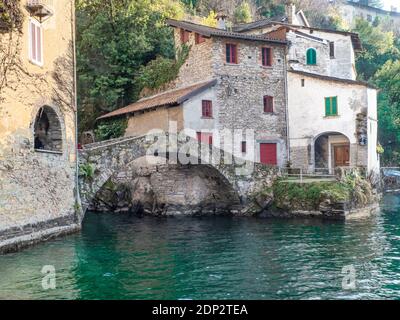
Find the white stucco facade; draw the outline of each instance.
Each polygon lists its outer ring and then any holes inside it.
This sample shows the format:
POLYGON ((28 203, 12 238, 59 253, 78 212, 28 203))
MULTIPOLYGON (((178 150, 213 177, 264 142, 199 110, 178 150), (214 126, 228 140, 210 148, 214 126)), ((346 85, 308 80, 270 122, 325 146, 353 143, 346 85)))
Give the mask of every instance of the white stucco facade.
POLYGON ((311 169, 315 168, 315 143, 317 138, 324 134, 328 137, 329 151, 328 163, 329 169, 333 169, 332 144, 342 144, 348 142, 350 149, 350 166, 364 166, 371 170, 375 170, 380 166, 376 150, 377 142, 377 131, 376 90, 357 82, 351 83, 347 81, 331 81, 312 76, 288 72, 288 103, 289 137, 291 160, 294 167, 300 167, 311 169), (325 97, 337 97, 338 114, 334 116, 326 116, 325 109, 325 97), (363 131, 367 132, 367 144, 360 143, 360 124, 359 119, 364 117, 369 118, 363 131), (304 80, 304 87, 301 85, 304 80))

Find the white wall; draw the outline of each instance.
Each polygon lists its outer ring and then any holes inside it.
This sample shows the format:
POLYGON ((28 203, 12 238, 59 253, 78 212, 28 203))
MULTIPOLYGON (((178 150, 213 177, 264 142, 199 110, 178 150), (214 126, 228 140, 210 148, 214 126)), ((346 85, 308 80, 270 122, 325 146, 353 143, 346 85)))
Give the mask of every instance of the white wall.
POLYGON ((377 138, 378 134, 377 103, 377 91, 373 89, 367 89, 368 97, 368 170, 371 171, 379 172, 379 167, 380 167, 378 154, 377 153, 377 138))
POLYGON ((183 110, 184 128, 192 129, 197 132, 204 130, 204 132, 210 132, 218 127, 219 109, 218 103, 216 98, 215 87, 212 87, 193 97, 187 101, 183 103, 183 110), (206 118, 202 118, 202 100, 211 100, 212 104, 213 118, 211 119, 206 118))
MULTIPOLYGON (((367 88, 366 86, 355 84, 342 83, 308 77, 288 72, 288 93, 289 127, 290 147, 307 147, 310 142, 317 136, 326 132, 336 132, 345 135, 349 140, 351 144, 357 144, 358 140, 356 134, 356 115, 361 112, 362 108, 368 108, 368 116, 372 118, 376 119, 376 90, 367 88), (338 96, 338 116, 330 117, 325 117, 325 97, 330 97, 333 96, 338 96), (305 87, 301 87, 301 79, 305 79, 305 87)), ((368 124, 372 126, 372 130, 369 134, 368 141, 368 166, 371 170, 377 163, 376 154, 377 122, 370 120, 368 124)))

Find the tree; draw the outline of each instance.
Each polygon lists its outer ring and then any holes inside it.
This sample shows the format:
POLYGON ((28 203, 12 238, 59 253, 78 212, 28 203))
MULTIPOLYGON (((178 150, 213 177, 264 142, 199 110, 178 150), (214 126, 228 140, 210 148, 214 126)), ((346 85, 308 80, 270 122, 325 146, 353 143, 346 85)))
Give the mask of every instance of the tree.
POLYGON ((387 61, 392 58, 396 59, 400 57, 400 52, 398 48, 396 48, 394 35, 392 31, 387 32, 383 31, 380 24, 371 25, 366 21, 362 19, 356 19, 356 25, 353 31, 359 34, 364 50, 358 54, 356 62, 359 78, 366 80, 371 79, 380 67, 387 61))
POLYGON ((78 84, 79 126, 81 132, 95 127, 95 119, 102 114, 124 106, 137 100, 142 89, 138 80, 140 68, 158 56, 162 56, 171 59, 175 57, 172 32, 163 22, 166 17, 181 18, 184 13, 183 7, 179 2, 168 0, 77 0, 77 46, 78 84))
POLYGON ((243 2, 238 6, 234 12, 234 22, 237 23, 248 23, 252 21, 252 17, 251 10, 249 3, 245 2, 243 2))
POLYGON ((400 60, 393 61, 389 59, 375 75, 375 82, 381 89, 379 94, 378 105, 379 133, 379 138, 385 150, 382 161, 385 165, 396 166, 400 163, 400 152, 399 148, 400 142, 400 60))

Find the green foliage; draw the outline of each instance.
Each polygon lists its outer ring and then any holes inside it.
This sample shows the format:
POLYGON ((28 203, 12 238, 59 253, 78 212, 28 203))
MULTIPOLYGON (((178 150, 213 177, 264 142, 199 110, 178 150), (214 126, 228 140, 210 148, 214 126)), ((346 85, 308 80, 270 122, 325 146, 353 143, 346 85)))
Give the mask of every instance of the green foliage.
POLYGON ((87 164, 81 164, 79 167, 79 176, 84 178, 85 179, 93 179, 95 172, 95 167, 94 165, 90 163, 85 163, 87 164))
POLYGON ((165 18, 181 18, 184 12, 181 2, 172 0, 77 0, 77 46, 78 98, 80 126, 80 132, 93 129, 97 117, 103 114, 130 104, 138 99, 140 90, 138 78, 140 69, 158 56, 173 59, 175 55, 172 30, 164 24, 165 18))
POLYGON ((211 10, 208 15, 209 16, 205 17, 201 20, 201 24, 205 25, 206 26, 213 27, 217 27, 217 19, 216 21, 217 13, 213 10, 211 10))
POLYGON ((356 66, 358 72, 359 78, 366 80, 370 80, 384 63, 388 60, 394 58, 400 58, 400 51, 395 45, 395 40, 393 32, 387 32, 383 30, 381 24, 378 24, 374 26, 365 20, 361 19, 357 19, 355 28, 353 31, 359 34, 364 50, 357 55, 356 66))
POLYGON ((349 190, 350 194, 350 200, 353 205, 358 206, 364 206, 372 202, 373 198, 373 193, 371 184, 362 176, 358 170, 352 170, 346 172, 341 179, 341 183, 349 190))
POLYGON ((140 69, 138 80, 140 88, 144 88, 157 89, 170 82, 174 80, 178 76, 179 70, 186 60, 188 56, 190 48, 184 44, 178 52, 176 60, 174 59, 170 59, 159 56, 140 69))
POLYGON ((400 162, 400 154, 399 150, 400 142, 400 60, 393 61, 389 59, 375 75, 375 82, 381 89, 378 98, 379 137, 379 139, 383 146, 385 152, 382 156, 383 165, 392 166, 397 166, 400 162))
POLYGON ((0 4, 0 31, 8 31, 16 29, 19 30, 22 28, 23 18, 23 14, 21 10, 20 0, 3 0, 0 4))
POLYGON ((102 121, 97 127, 94 131, 96 136, 96 140, 100 141, 117 138, 123 136, 127 127, 128 122, 126 118, 115 118, 117 119, 106 120, 102 121))
POLYGON ((277 208, 288 210, 318 210, 320 203, 329 198, 332 202, 343 201, 348 201, 350 198, 350 191, 346 185, 338 182, 311 182, 300 184, 302 183, 282 181, 278 180, 273 186, 274 198, 274 203, 277 208))
POLYGON ((251 10, 250 6, 248 2, 243 2, 235 9, 234 14, 234 22, 237 23, 248 23, 252 21, 252 17, 251 10))

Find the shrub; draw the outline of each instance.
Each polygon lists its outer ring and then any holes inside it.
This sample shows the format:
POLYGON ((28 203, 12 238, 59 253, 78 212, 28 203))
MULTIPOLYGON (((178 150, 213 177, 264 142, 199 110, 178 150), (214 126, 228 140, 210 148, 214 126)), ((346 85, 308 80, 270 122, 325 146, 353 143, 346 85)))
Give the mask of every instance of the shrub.
POLYGON ((124 119, 116 119, 108 120, 103 122, 98 125, 94 132, 95 132, 96 140, 100 141, 117 138, 123 136, 127 127, 128 122, 126 118, 122 118, 124 119))

